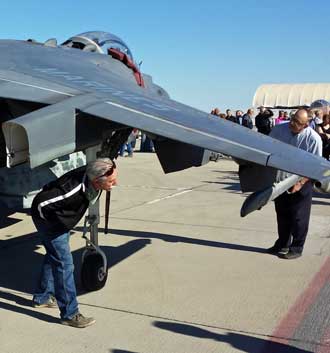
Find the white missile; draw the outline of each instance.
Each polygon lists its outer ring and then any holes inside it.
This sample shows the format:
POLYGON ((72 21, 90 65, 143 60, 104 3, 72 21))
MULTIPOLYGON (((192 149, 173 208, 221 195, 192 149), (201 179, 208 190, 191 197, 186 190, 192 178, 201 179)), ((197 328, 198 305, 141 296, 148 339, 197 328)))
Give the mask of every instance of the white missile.
POLYGON ((291 175, 291 176, 265 189, 257 191, 248 196, 245 200, 241 208, 240 214, 242 218, 243 217, 256 210, 259 210, 269 202, 275 199, 283 193, 286 192, 300 180, 303 178, 297 175, 291 175))

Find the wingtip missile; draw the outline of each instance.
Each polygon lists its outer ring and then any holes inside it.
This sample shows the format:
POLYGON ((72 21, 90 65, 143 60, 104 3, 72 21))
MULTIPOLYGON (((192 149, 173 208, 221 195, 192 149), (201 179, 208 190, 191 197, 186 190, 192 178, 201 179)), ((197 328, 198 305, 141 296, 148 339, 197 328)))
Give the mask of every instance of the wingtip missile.
POLYGON ((241 208, 240 212, 240 216, 243 217, 247 216, 247 215, 256 210, 259 210, 269 202, 271 198, 273 191, 273 187, 267 187, 269 188, 259 191, 255 192, 248 196, 245 200, 241 208))
POLYGON ((294 185, 299 181, 302 177, 296 175, 292 175, 284 180, 262 190, 257 191, 248 196, 245 200, 241 208, 240 214, 243 218, 255 210, 259 210, 263 207, 269 202, 275 199, 283 193, 290 189, 294 185))

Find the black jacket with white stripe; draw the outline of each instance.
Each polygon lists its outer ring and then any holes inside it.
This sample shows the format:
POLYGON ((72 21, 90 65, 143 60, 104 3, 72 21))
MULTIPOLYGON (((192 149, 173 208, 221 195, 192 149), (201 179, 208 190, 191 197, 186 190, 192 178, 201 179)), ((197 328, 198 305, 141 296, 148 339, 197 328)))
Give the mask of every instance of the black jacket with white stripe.
POLYGON ((85 192, 87 188, 88 179, 85 175, 86 167, 81 167, 65 174, 59 178, 47 184, 43 187, 42 191, 37 194, 32 203, 32 218, 37 229, 50 235, 58 235, 70 231, 81 219, 85 213, 89 205, 89 201, 86 196, 85 192))

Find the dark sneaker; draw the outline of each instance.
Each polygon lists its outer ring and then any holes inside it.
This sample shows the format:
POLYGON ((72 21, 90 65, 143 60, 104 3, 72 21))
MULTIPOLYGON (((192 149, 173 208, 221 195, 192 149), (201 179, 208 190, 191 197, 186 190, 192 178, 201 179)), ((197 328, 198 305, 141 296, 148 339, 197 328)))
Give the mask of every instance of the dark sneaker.
POLYGON ((283 255, 288 253, 289 252, 289 248, 285 247, 281 248, 279 248, 275 246, 272 247, 266 250, 267 252, 267 253, 275 255, 283 255))
POLYGON ((84 317, 82 314, 78 313, 75 315, 70 319, 62 319, 61 322, 64 325, 71 326, 77 328, 84 328, 88 326, 93 325, 96 321, 94 318, 90 317, 84 317))
POLYGON ((283 259, 295 259, 301 257, 302 255, 301 253, 289 251, 288 253, 284 254, 280 254, 279 257, 283 259))
POLYGON ((284 255, 288 253, 289 252, 289 248, 285 247, 283 248, 281 248, 279 249, 277 254, 280 255, 284 255))
POLYGON ((32 303, 34 308, 57 308, 58 306, 55 297, 51 296, 50 297, 45 303, 38 304, 40 303, 34 302, 32 303))

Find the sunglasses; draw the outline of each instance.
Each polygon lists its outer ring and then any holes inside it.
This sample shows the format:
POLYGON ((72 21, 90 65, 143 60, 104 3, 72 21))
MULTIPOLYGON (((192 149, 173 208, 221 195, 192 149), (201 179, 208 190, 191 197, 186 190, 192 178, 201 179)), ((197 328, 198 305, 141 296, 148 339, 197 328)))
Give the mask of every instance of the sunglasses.
POLYGON ((300 127, 303 127, 307 125, 307 121, 306 123, 303 123, 294 118, 291 119, 291 124, 293 124, 300 127))
POLYGON ((114 161, 113 164, 111 168, 105 173, 102 175, 96 178, 106 177, 105 176, 107 177, 112 175, 114 171, 115 168, 116 170, 116 165, 114 161))

